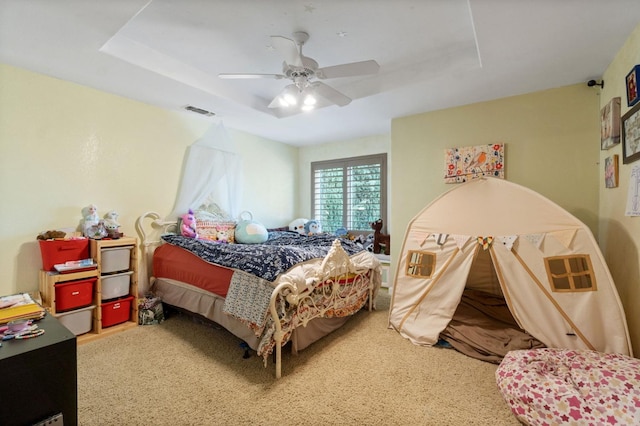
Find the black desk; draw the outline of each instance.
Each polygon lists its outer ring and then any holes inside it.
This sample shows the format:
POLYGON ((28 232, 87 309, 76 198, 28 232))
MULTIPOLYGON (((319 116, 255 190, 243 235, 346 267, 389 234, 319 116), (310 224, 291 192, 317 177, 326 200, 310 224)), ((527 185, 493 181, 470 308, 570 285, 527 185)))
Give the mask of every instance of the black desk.
POLYGON ((67 426, 77 425, 77 357, 76 336, 51 315, 48 314, 37 324, 46 331, 43 335, 29 339, 3 341, 0 350, 0 425, 33 425, 57 415, 62 414, 53 424, 63 424, 67 426))

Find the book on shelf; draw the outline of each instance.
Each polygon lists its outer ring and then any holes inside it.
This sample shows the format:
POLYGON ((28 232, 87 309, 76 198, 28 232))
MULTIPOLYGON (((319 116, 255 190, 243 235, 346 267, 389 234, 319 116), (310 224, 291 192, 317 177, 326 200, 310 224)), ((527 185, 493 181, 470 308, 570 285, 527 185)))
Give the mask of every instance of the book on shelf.
POLYGON ((32 319, 41 318, 45 312, 44 308, 38 303, 34 299, 29 293, 19 293, 14 295, 0 296, 0 324, 4 324, 19 319, 32 319))

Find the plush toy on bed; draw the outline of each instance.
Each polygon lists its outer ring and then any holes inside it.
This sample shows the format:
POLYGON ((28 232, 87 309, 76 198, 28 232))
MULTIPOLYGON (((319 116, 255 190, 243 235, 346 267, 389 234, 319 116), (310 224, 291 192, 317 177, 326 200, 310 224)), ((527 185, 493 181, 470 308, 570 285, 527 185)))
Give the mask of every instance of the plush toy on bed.
POLYGON ((268 239, 268 232, 265 226, 258 221, 254 221, 251 212, 245 211, 240 214, 240 219, 235 228, 235 241, 242 244, 258 244, 266 242, 268 239))
POLYGON ((307 234, 305 230, 305 225, 308 221, 308 219, 302 218, 298 218, 289 223, 289 231, 296 232, 302 235, 306 235, 307 234))
POLYGON ((314 219, 307 221, 304 225, 305 234, 309 236, 319 234, 322 232, 320 222, 314 219))
POLYGON ((218 225, 217 227, 216 225, 216 236, 217 240, 216 241, 220 243, 229 243, 230 238, 229 231, 229 227, 227 226, 218 225))
POLYGON ((196 220, 193 211, 189 209, 188 213, 181 215, 182 220, 181 227, 181 235, 186 237, 193 238, 198 238, 196 226, 196 220))

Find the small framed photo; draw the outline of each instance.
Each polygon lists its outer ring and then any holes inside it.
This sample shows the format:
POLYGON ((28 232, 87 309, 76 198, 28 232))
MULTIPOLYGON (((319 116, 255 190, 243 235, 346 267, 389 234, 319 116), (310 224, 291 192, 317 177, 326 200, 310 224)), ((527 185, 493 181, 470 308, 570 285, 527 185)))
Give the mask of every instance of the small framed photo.
POLYGON ((622 117, 621 131, 622 139, 623 164, 628 164, 640 159, 640 103, 638 103, 626 113, 622 117))
POLYGON ((617 154, 609 157, 605 158, 604 175, 605 173, 605 188, 614 188, 618 187, 619 175, 618 168, 618 163, 619 159, 617 154))
POLYGON ((617 97, 612 99, 600 110, 601 120, 601 150, 606 150, 620 143, 620 118, 621 98, 617 97))
POLYGON ((640 99, 638 88, 638 79, 640 72, 640 65, 635 65, 631 71, 627 74, 626 79, 627 105, 630 107, 636 104, 640 99))

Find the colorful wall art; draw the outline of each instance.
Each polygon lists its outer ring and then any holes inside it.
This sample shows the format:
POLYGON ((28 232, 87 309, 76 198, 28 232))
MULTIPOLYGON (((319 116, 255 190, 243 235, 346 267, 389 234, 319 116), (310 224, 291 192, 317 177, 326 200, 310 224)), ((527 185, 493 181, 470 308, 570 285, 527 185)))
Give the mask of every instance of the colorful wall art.
POLYGON ((618 165, 618 155, 614 155, 609 157, 605 158, 604 172, 605 176, 605 188, 614 188, 618 187, 619 178, 618 165))
POLYGON ((621 97, 614 98, 601 109, 601 149, 604 150, 608 149, 620 143, 620 122, 621 118, 620 113, 621 101, 621 97))
POLYGON ((489 144, 475 146, 451 148, 445 149, 445 183, 460 183, 480 177, 490 176, 504 179, 504 144, 489 144))

